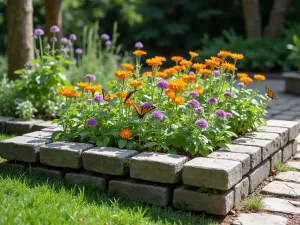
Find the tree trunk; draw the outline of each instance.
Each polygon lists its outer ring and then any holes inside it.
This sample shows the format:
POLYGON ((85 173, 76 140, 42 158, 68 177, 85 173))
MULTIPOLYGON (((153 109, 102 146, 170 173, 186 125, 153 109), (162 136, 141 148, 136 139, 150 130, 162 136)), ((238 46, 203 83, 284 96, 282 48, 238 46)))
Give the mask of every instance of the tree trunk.
POLYGON ((7 0, 7 11, 8 41, 8 48, 7 52, 8 56, 8 79, 16 79, 20 77, 13 72, 19 69, 23 68, 26 63, 31 61, 34 57, 33 42, 32 33, 33 35, 33 24, 32 17, 33 13, 32 0, 7 0))
POLYGON ((254 38, 261 37, 261 22, 260 11, 259 0, 243 0, 243 7, 244 21, 246 32, 247 38, 254 38))
POLYGON ((287 15, 288 11, 291 1, 289 0, 275 0, 272 9, 271 14, 267 28, 267 35, 268 39, 272 39, 277 38, 284 24, 285 19, 287 15))
POLYGON ((46 33, 49 38, 51 37, 50 31, 50 27, 54 25, 56 25, 60 28, 60 32, 56 35, 58 39, 62 37, 62 1, 64 0, 45 0, 45 11, 46 9, 45 17, 46 29, 46 33))

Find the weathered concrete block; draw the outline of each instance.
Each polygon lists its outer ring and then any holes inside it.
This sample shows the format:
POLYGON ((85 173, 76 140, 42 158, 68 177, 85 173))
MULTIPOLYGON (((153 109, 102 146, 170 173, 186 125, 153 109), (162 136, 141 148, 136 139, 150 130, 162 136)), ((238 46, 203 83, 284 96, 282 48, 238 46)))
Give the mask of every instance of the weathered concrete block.
POLYGON ((81 143, 67 142, 55 142, 46 145, 41 148, 40 153, 40 162, 45 165, 60 167, 79 169, 82 168, 82 152, 89 149, 93 148, 94 146, 90 144, 81 143))
POLYGON ((298 146, 298 141, 299 140, 295 139, 291 141, 292 143, 291 142, 292 146, 292 152, 293 156, 297 154, 298 148, 297 150, 298 146))
POLYGON ((181 181, 182 177, 182 170, 184 163, 188 161, 188 157, 180 155, 159 153, 153 152, 145 152, 135 156, 131 158, 130 163, 130 177, 137 179, 145 180, 164 183, 169 183, 173 184, 181 181))
POLYGON ((213 158, 224 159, 230 160, 237 161, 241 162, 242 166, 243 174, 244 175, 250 171, 250 155, 241 153, 229 152, 220 151, 216 151, 208 155, 209 158, 213 158))
POLYGON ((51 140, 51 136, 52 134, 51 132, 39 131, 34 131, 36 132, 32 132, 24 134, 23 136, 30 137, 45 139, 51 140))
POLYGON ((275 141, 276 145, 277 146, 281 147, 285 144, 283 140, 280 135, 280 134, 275 133, 263 132, 250 132, 252 133, 247 133, 245 136, 245 137, 250 138, 256 139, 271 140, 275 141))
POLYGON ((129 166, 129 164, 125 165, 130 158, 135 155, 138 154, 138 151, 132 150, 124 150, 116 148, 106 147, 103 147, 99 148, 95 148, 85 151, 82 155, 83 165, 84 169, 89 171, 101 173, 105 174, 121 176, 125 174, 126 170, 125 166, 129 166))
POLYGON ((289 139, 289 130, 288 128, 278 127, 262 126, 260 127, 258 127, 257 131, 262 132, 275 133, 280 135, 281 141, 281 147, 285 145, 285 143, 286 145, 289 139))
POLYGON ((43 121, 43 122, 35 124, 32 128, 32 131, 41 131, 43 129, 48 128, 52 129, 50 128, 57 128, 58 126, 57 124, 53 124, 52 121, 43 121))
POLYGON ((73 186, 84 187, 90 187, 95 189, 98 191, 106 191, 107 189, 107 179, 103 177, 86 173, 67 173, 64 179, 66 183, 73 186))
POLYGON ((143 183, 135 181, 129 180, 111 180, 109 183, 109 193, 111 193, 116 196, 125 198, 129 198, 136 201, 140 201, 154 205, 162 206, 166 206, 170 203, 171 199, 172 191, 170 187, 165 185, 152 185, 147 183, 143 183))
POLYGON ((9 121, 16 119, 13 117, 0 116, 0 133, 4 133, 5 132, 6 122, 9 121))
POLYGON ((287 145, 282 148, 282 160, 284 163, 288 161, 288 158, 289 160, 292 156, 293 152, 293 143, 288 143, 287 145))
POLYGON ((50 132, 60 131, 64 130, 60 127, 47 127, 49 128, 45 128, 41 129, 41 131, 50 132))
POLYGON ((29 174, 33 176, 39 176, 47 178, 50 178, 52 180, 62 180, 64 176, 64 172, 62 170, 50 168, 39 166, 35 166, 37 167, 29 167, 28 170, 29 174))
POLYGON ((188 162, 184 165, 182 177, 184 184, 199 187, 203 186, 208 188, 212 188, 220 190, 227 190, 234 186, 237 182, 241 180, 242 176, 242 166, 241 162, 228 160, 211 158, 198 157, 188 162))
POLYGON ((26 162, 38 162, 39 160, 40 147, 50 142, 49 140, 29 137, 23 136, 19 136, 9 139, 0 142, 0 157, 10 160, 14 160, 26 162))
POLYGON ((249 186, 250 184, 249 179, 250 178, 246 177, 244 179, 234 186, 234 206, 237 207, 239 206, 240 202, 248 196, 249 192, 249 186))
POLYGON ((270 157, 271 169, 275 169, 275 167, 277 163, 281 163, 282 161, 282 150, 279 150, 279 151, 275 153, 270 157))
POLYGON ((299 132, 299 122, 292 121, 278 120, 268 120, 267 123, 268 126, 273 127, 279 127, 288 128, 289 130, 289 139, 290 141, 294 139, 298 136, 299 132))
POLYGON ((39 123, 43 121, 41 120, 35 120, 25 121, 16 120, 12 121, 7 121, 6 124, 6 132, 9 133, 20 135, 22 135, 26 133, 30 133, 31 132, 34 125, 39 123))
POLYGON ((275 153, 280 147, 280 142, 272 140, 255 139, 249 138, 239 138, 232 141, 233 144, 238 144, 242 145, 255 146, 260 147, 262 152, 262 161, 263 161, 268 158, 271 154, 275 153))
POLYGON ((12 172, 16 173, 25 172, 25 168, 26 168, 24 164, 18 162, 16 163, 12 161, 6 161, 1 163, 0 164, 0 171, 8 172, 12 172))
POLYGON ((261 152, 261 148, 259 147, 251 146, 247 146, 230 144, 229 146, 228 144, 228 149, 222 149, 219 151, 224 151, 241 153, 245 153, 250 155, 250 163, 251 169, 255 168, 258 164, 259 165, 262 159, 261 152))
POLYGON ((251 194, 258 186, 260 184, 264 181, 263 180, 267 178, 270 172, 270 160, 265 160, 267 161, 262 162, 256 169, 249 173, 248 178, 249 176, 250 188, 249 190, 251 194))
POLYGON ((226 215, 233 208, 234 202, 234 191, 232 190, 225 191, 218 194, 214 194, 202 193, 198 192, 193 188, 182 185, 174 190, 173 199, 173 206, 180 209, 198 211, 219 215, 226 215))

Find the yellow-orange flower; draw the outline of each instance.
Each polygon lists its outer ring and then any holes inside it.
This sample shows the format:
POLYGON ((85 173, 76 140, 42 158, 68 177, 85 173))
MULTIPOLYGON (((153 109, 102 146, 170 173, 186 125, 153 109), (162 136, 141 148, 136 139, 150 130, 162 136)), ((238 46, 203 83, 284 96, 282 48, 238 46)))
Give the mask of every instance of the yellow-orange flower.
POLYGON ((213 72, 209 69, 201 69, 197 72, 203 75, 211 75, 212 73, 213 72))
POLYGON ((165 94, 170 98, 174 98, 175 96, 175 92, 173 90, 169 89, 165 91, 165 94))
POLYGON ((118 70, 115 72, 115 76, 120 79, 123 80, 128 78, 132 76, 133 75, 132 71, 128 70, 118 70))
POLYGON ((199 93, 199 94, 203 94, 203 89, 200 87, 196 87, 191 90, 194 91, 195 91, 199 93))
POLYGON ((243 54, 236 53, 232 53, 229 55, 232 59, 237 60, 241 60, 245 57, 244 56, 243 54))
POLYGON ((184 66, 182 66, 176 65, 178 66, 174 66, 173 69, 174 69, 178 72, 182 72, 180 71, 184 70, 184 66))
POLYGON ((149 76, 147 75, 152 76, 152 72, 150 71, 146 71, 145 70, 144 75, 149 76))
POLYGON ((182 80, 170 80, 168 84, 169 85, 169 89, 173 90, 173 91, 177 90, 181 91, 185 89, 186 85, 186 83, 182 80))
POLYGON ((143 82, 135 80, 133 80, 129 82, 129 85, 133 87, 141 87, 143 84, 143 82))
POLYGON ((160 71, 156 73, 156 75, 162 78, 165 78, 169 75, 165 72, 162 72, 160 71))
POLYGON ((127 93, 125 92, 118 92, 116 95, 117 99, 118 98, 124 99, 127 95, 127 93))
POLYGON ((129 129, 125 129, 120 132, 120 137, 124 139, 128 139, 132 137, 132 131, 129 129))
POLYGON ((137 56, 145 55, 148 53, 146 51, 140 50, 136 50, 132 53, 137 56))
POLYGON ((160 59, 156 58, 149 58, 151 59, 147 59, 146 62, 148 65, 153 67, 157 66, 162 65, 162 61, 160 59))
POLYGON ((237 69, 234 65, 230 63, 224 62, 223 64, 222 62, 222 66, 221 64, 222 68, 226 69, 227 73, 229 71, 233 71, 237 69))
POLYGON ((88 83, 84 82, 78 82, 77 85, 79 88, 84 89, 89 85, 88 83))
POLYGON ((186 60, 181 60, 180 63, 180 65, 185 66, 191 66, 192 65, 192 61, 186 60))
POLYGON ((199 56, 199 54, 195 52, 191 51, 189 51, 189 55, 193 58, 199 56))
POLYGON ((189 83, 196 81, 195 80, 195 76, 193 75, 183 75, 181 78, 184 82, 189 83))
POLYGON ((211 56, 210 59, 218 62, 222 62, 222 59, 217 57, 211 56))
POLYGON ((136 102, 132 99, 127 99, 125 103, 126 106, 131 106, 132 104, 132 103, 136 102))
POLYGON ((237 73, 237 77, 240 78, 244 77, 248 77, 248 74, 244 73, 237 73))
POLYGON ((134 69, 134 65, 128 63, 124 63, 122 64, 121 64, 124 69, 129 70, 130 70, 130 71, 134 69))
POLYGON ((241 79, 240 77, 240 81, 246 84, 251 83, 254 81, 249 77, 242 77, 241 79))
POLYGON ((161 62, 165 62, 166 60, 166 58, 161 56, 157 56, 153 57, 155 58, 161 61, 161 62))
POLYGON ((205 64, 199 63, 194 63, 192 67, 193 68, 197 70, 203 69, 207 66, 205 64))
POLYGON ((184 99, 180 96, 176 96, 175 98, 172 98, 172 103, 177 104, 183 104, 184 103, 184 99))
POLYGON ((263 75, 261 74, 256 74, 255 73, 254 78, 259 81, 263 81, 267 78, 263 75))
POLYGON ((208 66, 212 67, 216 67, 221 63, 217 60, 213 59, 205 59, 205 65, 208 66))
POLYGON ((59 95, 67 97, 77 97, 81 95, 77 92, 76 91, 74 88, 62 87, 61 89, 60 87, 59 94, 59 95))
POLYGON ((178 62, 184 59, 183 58, 182 56, 172 56, 171 59, 173 61, 178 62))
POLYGON ((231 56, 232 53, 230 51, 226 51, 222 50, 218 52, 220 53, 217 54, 217 56, 222 58, 223 59, 227 57, 227 56, 231 56))
POLYGON ((101 87, 98 85, 88 85, 85 89, 93 93, 98 92, 96 91, 100 91, 101 87))
POLYGON ((163 71, 163 72, 167 74, 168 75, 173 75, 177 73, 176 69, 172 68, 168 68, 163 71))

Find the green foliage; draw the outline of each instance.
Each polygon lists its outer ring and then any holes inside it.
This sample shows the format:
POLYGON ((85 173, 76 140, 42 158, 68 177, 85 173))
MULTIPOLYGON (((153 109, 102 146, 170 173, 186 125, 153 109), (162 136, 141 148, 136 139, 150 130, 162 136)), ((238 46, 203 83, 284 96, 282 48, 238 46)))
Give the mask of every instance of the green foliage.
POLYGON ((4 75, 4 77, 0 82, 0 106, 1 104, 0 111, 0 115, 3 116, 15 116, 15 112, 16 108, 15 100, 17 87, 17 82, 13 81, 8 81, 8 80, 4 75))
MULTIPOLYGON (((15 137, 15 135, 7 134, 3 133, 0 133, 0 141, 8 139, 15 137)), ((0 159, 1 161, 1 157, 0 159)))
POLYGON ((16 115, 20 118, 24 119, 25 120, 29 120, 34 118, 35 117, 34 115, 37 111, 37 110, 29 100, 25 100, 27 101, 18 102, 17 104, 16 111, 16 115))
POLYGON ((255 196, 251 197, 248 197, 248 198, 244 200, 244 207, 248 210, 253 212, 257 212, 261 209, 263 208, 263 200, 261 196, 255 196))
POLYGON ((286 164, 278 162, 275 166, 275 169, 280 172, 292 171, 296 171, 296 169, 286 164))
POLYGON ((203 186, 199 188, 198 188, 197 192, 211 194, 217 194, 220 192, 216 189, 208 188, 203 186))
POLYGON ((300 37, 295 34, 294 33, 292 40, 293 40, 293 44, 289 44, 287 45, 287 49, 291 50, 290 56, 289 54, 291 60, 293 61, 295 66, 298 70, 300 73, 300 37))

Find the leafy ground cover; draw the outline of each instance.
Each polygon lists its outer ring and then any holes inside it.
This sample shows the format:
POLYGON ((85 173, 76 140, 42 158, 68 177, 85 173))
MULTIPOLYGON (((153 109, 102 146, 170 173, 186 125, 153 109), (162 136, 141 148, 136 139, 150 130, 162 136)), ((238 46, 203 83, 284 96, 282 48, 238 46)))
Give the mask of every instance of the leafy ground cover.
POLYGON ((0 141, 11 138, 15 137, 15 135, 8 134, 2 133, 0 133, 0 141))

